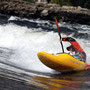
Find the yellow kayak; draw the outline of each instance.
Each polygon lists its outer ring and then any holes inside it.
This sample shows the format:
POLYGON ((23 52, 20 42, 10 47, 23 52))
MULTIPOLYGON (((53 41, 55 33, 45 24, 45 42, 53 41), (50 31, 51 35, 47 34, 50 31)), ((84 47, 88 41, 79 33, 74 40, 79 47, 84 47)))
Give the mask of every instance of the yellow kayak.
POLYGON ((75 71, 84 70, 86 67, 86 63, 83 62, 78 60, 70 55, 66 53, 62 53, 57 55, 49 54, 44 52, 40 52, 37 54, 39 59, 42 63, 48 67, 57 71, 63 72, 64 71, 75 71))

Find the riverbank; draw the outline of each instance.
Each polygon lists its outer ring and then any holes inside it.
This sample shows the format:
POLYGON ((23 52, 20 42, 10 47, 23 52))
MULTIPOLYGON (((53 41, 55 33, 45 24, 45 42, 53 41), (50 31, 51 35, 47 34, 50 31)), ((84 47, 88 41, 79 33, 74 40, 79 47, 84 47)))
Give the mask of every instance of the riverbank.
POLYGON ((90 10, 88 9, 83 8, 79 7, 65 6, 60 7, 59 5, 49 4, 37 3, 33 3, 27 2, 20 0, 0 0, 0 12, 1 14, 5 14, 10 15, 17 16, 25 18, 30 18, 28 19, 32 18, 34 19, 38 18, 48 20, 53 20, 55 16, 56 17, 60 20, 63 19, 63 21, 73 23, 87 24, 90 25, 90 10))

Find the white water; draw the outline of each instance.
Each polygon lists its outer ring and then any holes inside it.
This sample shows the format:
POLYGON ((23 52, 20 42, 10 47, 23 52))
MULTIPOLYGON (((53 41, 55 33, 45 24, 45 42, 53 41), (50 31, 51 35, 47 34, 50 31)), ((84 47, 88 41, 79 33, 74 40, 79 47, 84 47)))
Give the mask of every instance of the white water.
MULTIPOLYGON (((9 61, 13 63, 18 66, 22 67, 26 69, 39 71, 44 72, 53 72, 52 70, 42 64, 39 60, 37 56, 37 53, 41 51, 51 53, 55 53, 62 52, 61 46, 59 42, 59 40, 58 33, 56 33, 52 31, 51 32, 41 31, 40 27, 39 29, 35 29, 24 27, 19 26, 11 23, 8 24, 4 25, 0 25, 0 47, 3 47, 11 49, 15 52, 14 53, 7 61, 9 61)), ((90 65, 90 41, 83 39, 77 39, 77 40, 80 44, 86 53, 87 55, 87 63, 89 63, 90 65)), ((64 42, 64 47, 66 47, 70 45, 70 44, 64 42)), ((62 36, 67 36, 63 34, 62 34, 62 36)), ((67 53, 66 49, 65 50, 67 53)))

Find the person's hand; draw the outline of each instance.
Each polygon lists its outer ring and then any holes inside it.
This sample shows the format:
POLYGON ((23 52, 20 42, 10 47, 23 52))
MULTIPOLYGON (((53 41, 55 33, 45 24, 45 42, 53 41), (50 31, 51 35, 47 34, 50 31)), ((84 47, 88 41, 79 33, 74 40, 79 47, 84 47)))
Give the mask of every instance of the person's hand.
POLYGON ((58 41, 62 42, 62 38, 58 41))
POLYGON ((84 55, 83 54, 79 54, 80 57, 84 57, 84 55))

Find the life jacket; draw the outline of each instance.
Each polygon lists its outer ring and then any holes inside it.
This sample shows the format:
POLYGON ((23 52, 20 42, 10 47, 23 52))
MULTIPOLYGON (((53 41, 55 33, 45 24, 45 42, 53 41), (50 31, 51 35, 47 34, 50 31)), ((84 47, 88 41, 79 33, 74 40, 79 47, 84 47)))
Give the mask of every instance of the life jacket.
POLYGON ((80 45, 76 42, 76 40, 70 37, 66 37, 62 38, 62 41, 66 41, 70 42, 73 47, 74 47, 76 51, 83 52, 84 52, 80 45))

